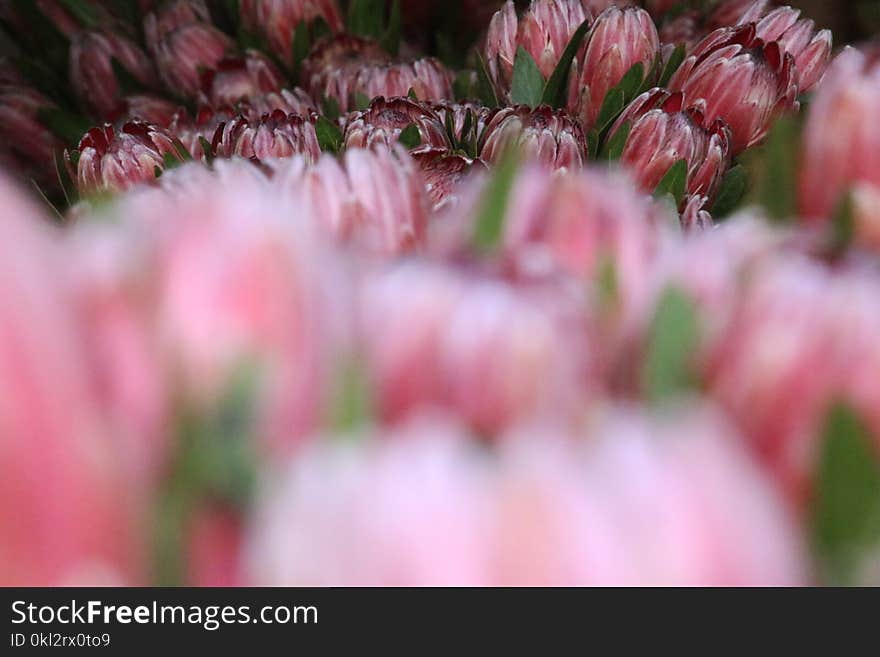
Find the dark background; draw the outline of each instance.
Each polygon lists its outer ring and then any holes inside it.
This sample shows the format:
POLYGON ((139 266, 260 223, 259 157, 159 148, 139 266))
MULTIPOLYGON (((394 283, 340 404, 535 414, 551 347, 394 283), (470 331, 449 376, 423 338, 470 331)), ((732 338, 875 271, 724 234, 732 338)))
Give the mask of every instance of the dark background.
POLYGON ((834 30, 836 46, 846 43, 862 41, 880 35, 880 0, 789 0, 789 4, 801 8, 822 27, 826 27, 834 30))

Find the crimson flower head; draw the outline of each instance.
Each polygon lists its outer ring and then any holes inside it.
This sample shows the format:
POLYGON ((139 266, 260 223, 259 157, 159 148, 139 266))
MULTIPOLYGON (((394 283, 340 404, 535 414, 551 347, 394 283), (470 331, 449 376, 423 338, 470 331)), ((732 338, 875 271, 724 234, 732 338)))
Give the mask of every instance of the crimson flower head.
POLYGON ((481 158, 490 163, 495 162, 512 146, 518 146, 524 153, 527 159, 534 160, 556 169, 580 169, 586 160, 586 140, 580 125, 563 110, 554 110, 544 105, 534 110, 526 106, 517 106, 499 110, 487 124, 480 154, 481 158))
POLYGON ((101 117, 109 117, 118 108, 121 98, 121 91, 114 67, 114 63, 123 69, 144 87, 153 88, 158 84, 150 61, 142 50, 132 41, 126 37, 110 30, 96 30, 78 33, 71 41, 69 56, 69 65, 71 85, 78 96, 88 108, 101 117))
POLYGON ((194 98, 201 88, 201 78, 204 71, 213 69, 233 46, 232 39, 211 24, 207 9, 201 0, 174 0, 146 16, 144 23, 144 31, 148 48, 155 60, 162 82, 171 92, 186 98, 194 98))
POLYGON ((658 88, 647 92, 635 100, 619 119, 612 130, 612 135, 628 124, 630 130, 620 160, 633 175, 637 183, 647 192, 652 192, 672 166, 681 160, 686 161, 688 171, 687 190, 689 194, 713 197, 730 162, 730 133, 726 125, 718 119, 707 125, 704 116, 697 108, 685 108, 683 93, 671 93, 658 88))
POLYGON ((89 129, 78 145, 79 157, 75 162, 70 153, 66 153, 67 162, 71 169, 71 176, 76 180, 80 193, 105 191, 121 191, 139 183, 155 180, 156 170, 164 169, 164 154, 177 155, 173 138, 168 132, 154 125, 139 121, 130 121, 117 130, 109 124, 89 129))
POLYGON ((379 97, 374 99, 367 110, 353 114, 347 122, 344 137, 345 147, 372 147, 377 145, 388 146, 398 141, 402 132, 412 125, 418 130, 419 142, 415 148, 427 148, 446 149, 451 146, 445 132, 445 128, 439 117, 430 107, 406 98, 390 98, 379 97))
POLYGON ((599 15, 591 29, 587 46, 582 55, 576 58, 572 68, 568 108, 571 113, 579 117, 585 129, 591 129, 596 122, 607 94, 614 87, 619 84, 627 72, 638 63, 642 65, 644 74, 648 75, 659 55, 660 42, 656 27, 650 15, 641 8, 611 6, 599 15))
POLYGON ((257 120, 252 120, 239 116, 220 126, 215 133, 212 144, 215 155, 219 157, 232 157, 255 158, 259 160, 274 158, 285 158, 299 154, 304 156, 310 162, 316 161, 320 155, 320 148, 313 124, 309 121, 297 115, 287 114, 281 110, 277 110, 257 120))
POLYGON ((772 122, 780 113, 797 107, 798 88, 794 58, 777 42, 765 42, 757 36, 755 24, 750 23, 737 28, 722 28, 705 37, 695 48, 670 81, 669 90, 683 93, 685 106, 699 108, 707 121, 723 120, 731 129, 733 154, 736 154, 761 141, 766 135, 772 122))
POLYGON ((452 97, 452 76, 440 61, 430 57, 404 61, 394 61, 375 42, 345 35, 324 41, 316 47, 302 65, 302 79, 305 90, 317 100, 333 99, 342 111, 349 111, 358 107, 360 98, 371 100, 379 96, 392 97, 407 96, 411 89, 421 101, 445 100, 452 97))
POLYGON ((336 0, 241 0, 240 5, 240 14, 245 25, 256 33, 265 36, 273 53, 285 62, 292 62, 292 46, 297 27, 302 23, 308 24, 319 19, 323 20, 332 32, 337 33, 343 31, 344 27, 342 16, 336 0))
POLYGON ((513 0, 508 0, 502 9, 495 13, 490 23, 484 54, 489 73, 496 87, 505 95, 509 93, 517 48, 522 47, 533 57, 545 79, 552 74, 574 33, 589 16, 579 0, 532 0, 527 11, 518 20, 513 0))
POLYGON ((218 62, 215 68, 206 71, 202 74, 200 83, 204 101, 214 106, 234 105, 243 100, 274 92, 280 92, 284 84, 284 78, 276 66, 263 54, 254 50, 247 50, 242 57, 224 59, 218 62))

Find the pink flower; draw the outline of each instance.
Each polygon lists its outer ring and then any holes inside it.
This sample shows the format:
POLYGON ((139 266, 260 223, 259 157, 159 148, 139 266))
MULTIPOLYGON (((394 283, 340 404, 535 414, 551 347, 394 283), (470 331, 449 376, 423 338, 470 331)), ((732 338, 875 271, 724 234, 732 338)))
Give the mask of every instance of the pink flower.
POLYGON ((414 60, 395 62, 373 42, 348 36, 339 36, 318 44, 303 63, 301 77, 305 88, 316 100, 333 99, 342 111, 349 111, 358 106, 358 97, 364 97, 369 101, 379 96, 390 97, 406 97, 411 89, 421 101, 437 101, 452 98, 452 76, 442 63, 433 58, 422 58, 414 60))
POLYGON ((0 136, 3 142, 2 150, 15 159, 25 171, 32 171, 41 182, 50 183, 57 178, 54 165, 55 154, 60 151, 62 144, 40 121, 40 110, 54 108, 54 103, 35 90, 20 84, 0 84, 0 136))
POLYGON ((805 216, 814 220, 829 219, 838 203, 853 184, 863 182, 880 186, 880 137, 876 127, 876 109, 880 100, 880 58, 877 53, 864 53, 848 47, 835 59, 810 106, 803 139, 803 153, 800 174, 800 207, 805 216))
POLYGON ((335 0, 243 0, 240 4, 240 11, 244 24, 266 37, 273 52, 283 61, 288 63, 292 61, 292 46, 297 26, 302 23, 309 24, 318 19, 322 19, 332 32, 342 32, 344 28, 341 12, 335 0))
POLYGON ((453 206, 459 202, 459 192, 465 181, 472 175, 473 171, 486 171, 486 165, 480 160, 473 160, 463 155, 452 153, 446 150, 430 149, 413 153, 413 157, 420 169, 425 182, 425 188, 432 204, 432 209, 435 213, 441 209, 453 206))
POLYGON ((0 582, 6 586, 48 586, 139 583, 141 575, 139 551, 133 540, 136 501, 116 465, 118 455, 104 424, 98 399, 94 396, 76 318, 67 292, 63 266, 64 258, 45 220, 5 178, 0 179, 3 220, 0 224, 0 251, 5 273, 0 279, 0 392, 4 401, 0 406, 0 457, 5 467, 0 483, 0 532, 3 536, 0 563, 0 582))
POLYGON ((234 512, 224 508, 207 505, 195 513, 187 532, 185 563, 185 585, 200 587, 233 587, 242 585, 241 564, 242 519, 234 512))
POLYGON ((766 135, 772 122, 780 113, 797 107, 797 88, 794 60, 778 42, 765 42, 757 37, 754 23, 737 28, 722 28, 705 37, 695 48, 670 81, 669 90, 684 93, 684 105, 698 108, 709 122, 721 119, 729 126, 732 136, 732 153, 737 154, 761 141, 766 135))
POLYGON ((513 0, 509 0, 492 18, 489 27, 484 55, 490 76, 498 89, 505 95, 509 93, 517 48, 522 47, 532 56, 545 79, 550 77, 558 64, 563 52, 577 29, 589 17, 579 0, 532 0, 528 9, 518 21, 513 0))
POLYGON ((592 129, 599 115, 607 93, 621 81, 626 73, 636 64, 642 64, 644 76, 648 76, 659 54, 659 37, 653 21, 647 12, 639 8, 628 7, 623 9, 613 6, 601 13, 592 26, 585 51, 575 59, 571 76, 568 110, 580 118, 585 129, 592 129))
POLYGON ((275 182, 301 205, 299 214, 315 222, 342 243, 352 242, 371 252, 390 255, 417 250, 424 245, 428 217, 427 196, 424 189, 424 182, 416 165, 406 152, 398 146, 392 150, 350 149, 339 159, 326 154, 310 167, 299 157, 276 165, 275 182))
POLYGON ((251 95, 247 100, 238 104, 238 108, 248 119, 255 120, 266 114, 270 114, 279 109, 288 114, 295 114, 305 118, 317 111, 317 105, 307 93, 298 87, 251 95))
POLYGON ((461 275, 456 271, 413 263, 391 268, 368 283, 362 302, 363 332, 368 367, 381 416, 385 421, 398 422, 423 410, 438 407, 455 414, 480 434, 491 438, 520 421, 547 416, 567 421, 581 402, 588 364, 586 349, 574 327, 584 323, 577 304, 572 308, 565 293, 516 287, 495 279, 461 275))
POLYGON ((138 121, 125 123, 118 132, 109 124, 89 130, 78 145, 78 161, 72 162, 70 152, 65 155, 72 170, 71 174, 82 193, 123 190, 139 183, 155 180, 156 170, 164 169, 164 154, 177 154, 171 135, 156 126, 138 121))
POLYGON ((238 157, 262 159, 290 157, 294 155, 303 155, 309 163, 316 161, 320 156, 321 152, 314 126, 311 122, 297 115, 285 113, 280 109, 255 121, 239 116, 220 126, 213 137, 212 147, 215 155, 219 157, 238 157))
POLYGON ((72 87, 80 99, 101 118, 108 117, 117 110, 121 97, 120 89, 113 66, 114 61, 141 84, 148 88, 154 88, 157 84, 150 60, 136 44, 122 35, 108 30, 79 32, 71 42, 69 58, 70 62, 70 79, 72 87))
POLYGON ((240 101, 275 92, 281 92, 284 82, 282 74, 266 56, 256 50, 247 50, 241 58, 226 58, 216 63, 215 67, 204 72, 201 78, 201 89, 205 103, 217 107, 228 105, 234 105, 240 101))
POLYGON ((524 105, 499 110, 486 125, 480 152, 481 158, 490 163, 497 162, 508 149, 514 146, 520 148, 527 158, 555 169, 581 169, 586 161, 586 139, 579 124, 563 110, 553 110, 544 105, 534 110, 524 105))
MULTIPOLYGON (((118 119, 124 123, 133 120, 154 124, 162 128, 169 128, 173 122, 180 109, 175 103, 153 95, 138 94, 124 98, 121 102, 118 112, 118 119)), ((113 119, 117 117, 109 117, 113 119)))
POLYGON ((417 127, 420 142, 416 148, 431 148, 446 149, 452 147, 439 117, 430 107, 406 98, 392 98, 387 100, 383 97, 378 97, 372 101, 368 109, 354 113, 347 118, 344 137, 344 143, 347 148, 367 148, 377 146, 389 147, 398 140, 402 131, 410 126, 417 127))
MULTIPOLYGON (((221 126, 239 117, 238 113, 230 108, 222 108, 216 111, 208 107, 203 106, 196 112, 194 120, 186 111, 180 111, 176 114, 172 123, 168 130, 175 138, 179 139, 190 154, 197 160, 203 160, 207 154, 204 151, 204 141, 210 146, 217 130, 221 126)), ((248 117, 258 122, 262 115, 252 117, 249 112, 248 117)))
POLYGON ((211 24, 206 7, 201 0, 175 0, 153 11, 145 18, 144 31, 148 48, 156 62, 160 77, 169 91, 185 98, 194 98, 200 89, 202 72, 216 67, 233 45, 230 38, 211 24))
POLYGON ((832 48, 832 34, 828 29, 816 32, 814 21, 800 18, 801 11, 786 6, 777 8, 765 15, 756 25, 757 37, 767 42, 776 41, 789 53, 794 57, 796 68, 796 76, 799 92, 808 92, 821 80, 829 61, 832 48))
POLYGON ((612 130, 612 136, 625 125, 629 125, 629 134, 620 160, 631 172, 639 185, 647 192, 652 192, 676 161, 686 160, 688 173, 687 190, 690 194, 713 198, 730 163, 729 130, 720 119, 708 125, 699 109, 683 107, 684 98, 681 93, 671 94, 662 89, 654 89, 637 98, 621 116, 612 130))

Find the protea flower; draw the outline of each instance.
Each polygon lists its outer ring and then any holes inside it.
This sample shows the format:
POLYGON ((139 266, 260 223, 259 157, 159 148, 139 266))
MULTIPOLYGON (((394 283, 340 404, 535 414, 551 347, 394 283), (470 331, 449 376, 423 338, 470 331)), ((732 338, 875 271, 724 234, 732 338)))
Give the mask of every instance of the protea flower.
POLYGON ((528 9, 518 21, 514 1, 510 0, 492 17, 486 39, 485 58, 489 73, 498 90, 507 95, 510 89, 515 57, 518 47, 522 47, 533 57, 545 79, 552 74, 575 31, 588 17, 580 0, 531 0, 528 9))
POLYGON ((209 22, 204 4, 199 0, 175 0, 170 4, 159 8, 145 17, 144 28, 147 45, 156 62, 160 78, 170 91, 184 98, 194 98, 201 87, 201 78, 204 71, 213 69, 233 46, 232 40, 209 22))
POLYGON ((518 146, 529 159, 533 159, 556 169, 580 169, 586 160, 586 140, 579 125, 562 110, 553 110, 545 106, 533 110, 525 105, 501 110, 495 114, 486 126, 480 156, 487 162, 495 162, 512 146, 518 146))
POLYGON ((654 89, 637 98, 621 116, 612 130, 612 135, 625 125, 629 125, 629 134, 620 160, 631 172, 640 186, 647 192, 652 192, 675 163, 685 159, 688 169, 687 190, 690 194, 713 197, 730 162, 729 130, 720 119, 708 126, 701 112, 694 108, 685 108, 683 93, 672 94, 662 89, 654 89))
POLYGON ((304 62, 302 68, 302 78, 305 89, 317 100, 333 99, 344 112, 356 108, 360 97, 371 100, 379 96, 392 97, 406 97, 411 89, 420 101, 433 101, 447 99, 452 96, 452 80, 450 74, 441 62, 433 58, 425 58, 395 63, 373 42, 346 36, 340 36, 318 45, 304 62))
POLYGON ((355 244, 377 254, 396 254, 421 248, 425 241, 429 210, 423 181, 417 166, 401 146, 393 149, 352 149, 347 151, 341 160, 325 153, 314 166, 308 167, 301 157, 278 163, 273 182, 293 197, 299 208, 299 214, 307 217, 341 242, 355 244))
POLYGON ((60 149, 61 143, 39 120, 40 109, 55 107, 51 101, 35 90, 23 85, 0 83, 0 137, 3 143, 2 150, 15 159, 24 170, 37 172, 37 176, 41 182, 49 182, 55 177, 54 166, 54 155, 60 149))
POLYGON ((641 8, 612 6, 599 15, 591 29, 586 48, 582 56, 576 57, 571 74, 568 108, 571 114, 579 117, 585 129, 592 129, 600 112, 607 93, 622 80, 625 74, 636 64, 642 64, 644 76, 649 75, 659 54, 659 38, 655 24, 648 13, 641 8))
POLYGON ((254 50, 247 50, 241 58, 226 58, 218 62, 214 68, 204 72, 200 82, 203 101, 216 107, 228 105, 233 106, 240 101, 281 91, 284 84, 284 77, 274 64, 263 54, 254 50))
POLYGON ((698 108, 709 123, 721 118, 729 127, 732 135, 732 152, 736 154, 761 141, 766 135, 773 120, 782 112, 797 107, 797 87, 794 60, 777 42, 765 42, 756 36, 755 25, 751 23, 737 28, 724 28, 717 30, 702 40, 672 78, 669 87, 671 91, 684 93, 684 106, 698 108))
POLYGON ((272 158, 284 158, 299 154, 304 156, 308 162, 315 162, 320 155, 320 148, 313 124, 308 120, 293 114, 287 114, 282 110, 277 110, 255 121, 240 116, 220 126, 213 137, 212 147, 215 155, 219 157, 231 157, 236 156, 248 159, 253 158, 260 160, 272 158))
POLYGON ((116 113, 116 117, 111 115, 111 119, 120 119, 124 121, 137 120, 157 125, 163 128, 168 128, 173 122, 180 109, 179 105, 161 97, 145 94, 137 94, 123 98, 116 113))
POLYGON ((271 91, 261 94, 252 95, 246 100, 238 104, 239 111, 250 119, 257 119, 265 114, 269 114, 277 110, 281 110, 289 114, 295 114, 306 117, 317 111, 318 106, 315 102, 305 91, 298 87, 294 87, 290 89, 283 89, 279 91, 271 91))
POLYGON ((411 126, 416 126, 420 141, 416 148, 427 148, 446 149, 451 147, 440 118, 427 105, 404 98, 390 98, 378 97, 372 101, 367 110, 350 115, 347 119, 344 140, 346 147, 373 147, 378 145, 387 147, 397 142, 402 131, 411 126))
POLYGON ((420 169, 425 182, 425 187, 432 204, 434 212, 452 205, 459 201, 458 192, 461 186, 474 170, 486 170, 486 165, 480 160, 474 160, 466 156, 446 150, 434 149, 427 149, 413 153, 413 157, 420 169))
POLYGON ((143 555, 133 542, 135 498, 116 465, 118 454, 113 436, 105 434, 101 406, 92 389, 80 325, 67 290, 65 258, 47 227, 47 220, 5 177, 0 175, 0 196, 3 220, 0 224, 0 256, 9 275, 0 276, 0 325, 4 334, 0 344, 0 394, 5 401, 0 407, 0 455, 5 471, 0 481, 0 532, 3 536, 0 582, 6 586, 122 585, 140 583, 138 561, 143 555))
POLYGON ((149 58, 135 43, 119 33, 109 30, 79 32, 72 40, 70 48, 70 78, 72 87, 82 101, 100 117, 108 117, 117 110, 121 97, 120 86, 114 70, 114 62, 146 88, 156 88, 157 81, 149 58))
POLYGON ((270 48, 282 61, 290 63, 292 58, 291 50, 297 26, 301 23, 311 23, 317 19, 321 19, 333 33, 344 31, 344 26, 341 13, 336 0, 243 0, 240 4, 240 11, 243 21, 246 26, 267 38, 270 48))
POLYGON ((139 183, 153 180, 157 169, 161 171, 165 167, 164 154, 179 155, 170 134, 157 126, 138 121, 132 121, 123 125, 118 131, 110 124, 90 129, 78 144, 78 158, 74 161, 70 153, 65 153, 73 177, 82 193, 122 190, 139 183))
POLYGON ((800 17, 801 11, 788 6, 775 9, 764 16, 756 25, 757 37, 767 42, 777 41, 783 49, 794 57, 797 72, 796 77, 800 93, 809 91, 820 81, 828 64, 832 48, 832 34, 828 29, 816 32, 814 21, 800 17))
MULTIPOLYGON (((204 153, 205 142, 210 146, 217 130, 222 124, 226 124, 239 116, 239 112, 227 107, 216 110, 203 106, 196 113, 194 119, 185 111, 178 111, 168 130, 170 134, 180 141, 187 150, 195 159, 200 160, 211 153, 204 153)), ((247 118, 258 122, 263 115, 253 116, 249 113, 247 118)))
POLYGON ((729 27, 759 21, 769 8, 772 0, 720 0, 709 16, 708 27, 713 30, 724 27, 729 27))
POLYGON ((494 116, 495 112, 477 102, 469 101, 464 101, 453 103, 433 103, 432 108, 458 146, 470 140, 477 143, 483 135, 490 119, 494 116), (468 128, 468 134, 465 134, 465 128, 468 128))
POLYGON ((800 207, 805 216, 814 220, 828 219, 850 186, 859 182, 880 186, 880 134, 877 129, 877 109, 880 105, 880 51, 864 53, 853 49, 846 49, 833 62, 811 105, 805 129, 800 176, 800 207))

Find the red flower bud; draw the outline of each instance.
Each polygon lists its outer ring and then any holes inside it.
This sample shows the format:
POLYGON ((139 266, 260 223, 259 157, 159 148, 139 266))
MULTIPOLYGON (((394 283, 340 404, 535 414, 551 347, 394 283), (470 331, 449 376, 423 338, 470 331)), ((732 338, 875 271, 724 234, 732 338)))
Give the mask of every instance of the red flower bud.
POLYGON ((630 124, 630 131, 620 160, 631 172, 640 186, 647 192, 652 192, 675 163, 685 159, 688 169, 687 190, 690 194, 713 197, 730 162, 729 144, 730 134, 726 126, 719 119, 707 126, 700 110, 683 107, 684 96, 680 93, 671 94, 663 89, 654 89, 637 98, 619 119, 612 131, 612 135, 625 124, 630 124))
POLYGON ((470 175, 473 169, 485 170, 487 166, 480 160, 472 160, 462 155, 451 153, 447 150, 430 149, 413 153, 413 157, 421 170, 425 183, 425 187, 432 204, 432 209, 436 211, 454 204, 458 201, 457 192, 462 184, 470 175))
POLYGON ((299 154, 304 155, 309 162, 316 161, 320 155, 320 148, 313 124, 300 116, 277 110, 255 121, 240 116, 220 126, 215 133, 212 144, 215 155, 219 157, 232 157, 255 158, 259 160, 274 158, 284 158, 299 154))
POLYGON ((766 135, 773 120, 782 112, 797 107, 797 89, 794 59, 778 42, 765 42, 757 37, 754 23, 737 28, 722 28, 709 35, 698 44, 673 77, 669 86, 670 91, 684 93, 684 105, 698 108, 709 122, 722 119, 731 129, 733 153, 736 154, 761 141, 766 135))
POLYGON ((800 92, 810 91, 824 74, 829 61, 832 48, 832 34, 828 29, 816 33, 814 21, 800 18, 801 11, 786 6, 775 9, 762 18, 756 25, 757 36, 766 42, 775 41, 794 57, 797 75, 796 76, 800 92))
POLYGON ((275 65, 263 54, 254 50, 249 50, 240 58, 227 58, 217 63, 216 68, 204 72, 201 79, 201 89, 205 102, 214 106, 233 105, 242 100, 247 100, 253 97, 273 92, 280 92, 284 84, 284 78, 275 65))
POLYGON ((486 126, 485 135, 480 155, 487 162, 496 162, 510 146, 516 145, 524 151, 526 157, 556 169, 580 169, 586 160, 586 139, 578 123, 561 110, 553 110, 545 106, 533 110, 525 105, 503 109, 496 113, 486 126))
POLYGON ((344 28, 342 17, 336 0, 243 0, 240 4, 240 12, 245 25, 254 31, 265 36, 272 51, 285 62, 291 63, 292 57, 292 46, 296 29, 300 23, 311 23, 317 19, 322 19, 333 33, 342 32, 344 28))
POLYGON ((317 106, 313 99, 304 91, 297 86, 292 89, 283 89, 279 91, 274 90, 261 94, 254 95, 239 104, 240 112, 250 119, 258 119, 264 114, 268 114, 280 109, 289 114, 295 114, 306 117, 317 111, 317 106))
POLYGON ((636 64, 642 64, 645 77, 649 74, 659 54, 659 37, 653 21, 647 12, 639 8, 619 8, 614 5, 601 13, 591 29, 587 47, 583 55, 575 60, 571 78, 572 82, 569 97, 569 111, 580 118, 585 129, 592 129, 608 92, 620 82, 628 71, 636 64))
MULTIPOLYGON (((84 193, 106 190, 113 191, 123 190, 136 184, 154 179, 156 169, 164 169, 164 153, 176 154, 171 134, 156 126, 138 121, 132 121, 124 125, 118 132, 109 124, 89 130, 79 143, 79 157, 75 170, 70 173, 76 180, 80 191, 84 193)), ((69 152, 65 157, 71 162, 69 152)))
POLYGON ((153 89, 157 83, 149 58, 134 42, 119 34, 107 30, 97 31, 81 32, 72 39, 70 49, 70 77, 72 87, 81 100, 93 111, 101 117, 109 117, 118 109, 121 96, 121 91, 114 69, 114 61, 142 85, 153 89))
POLYGON ((446 149, 451 147, 443 126, 438 115, 426 105, 404 98, 392 98, 387 100, 383 97, 375 98, 366 111, 354 113, 347 121, 344 141, 347 148, 357 147, 366 148, 378 145, 388 147, 397 142, 402 131, 413 124, 419 131, 420 143, 416 148, 431 149, 446 149))

